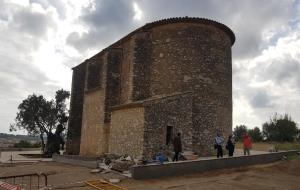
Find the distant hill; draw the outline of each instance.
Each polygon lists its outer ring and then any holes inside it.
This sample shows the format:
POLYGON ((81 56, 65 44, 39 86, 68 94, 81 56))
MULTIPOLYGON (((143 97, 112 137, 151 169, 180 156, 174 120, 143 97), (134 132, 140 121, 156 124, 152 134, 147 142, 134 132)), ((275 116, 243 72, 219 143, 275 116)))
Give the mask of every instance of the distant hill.
POLYGON ((40 142, 40 138, 39 137, 35 137, 26 135, 16 135, 10 134, 0 133, 0 148, 3 148, 14 147, 14 145, 20 143, 20 141, 24 142, 28 142, 28 143, 32 144, 40 142))
POLYGON ((32 141, 39 141, 40 139, 41 138, 32 136, 24 135, 17 135, 2 133, 0 133, 0 138, 5 139, 13 139, 17 140, 32 141))

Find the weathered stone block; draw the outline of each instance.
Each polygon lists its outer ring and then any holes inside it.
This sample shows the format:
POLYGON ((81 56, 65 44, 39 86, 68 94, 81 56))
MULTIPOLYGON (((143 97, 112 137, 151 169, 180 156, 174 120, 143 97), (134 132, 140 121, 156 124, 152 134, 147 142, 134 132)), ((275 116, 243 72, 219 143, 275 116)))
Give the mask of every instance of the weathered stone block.
POLYGON ((109 145, 109 152, 120 155, 124 155, 126 154, 135 157, 137 157, 143 154, 144 140, 144 107, 129 108, 124 108, 115 110, 112 112, 112 116, 110 132, 109 145))

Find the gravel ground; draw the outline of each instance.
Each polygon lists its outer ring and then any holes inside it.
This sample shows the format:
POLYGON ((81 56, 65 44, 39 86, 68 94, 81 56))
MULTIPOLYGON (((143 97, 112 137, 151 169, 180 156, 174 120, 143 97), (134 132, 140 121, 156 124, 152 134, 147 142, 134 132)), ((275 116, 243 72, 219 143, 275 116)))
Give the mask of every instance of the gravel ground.
POLYGON ((48 174, 48 183, 55 189, 66 189, 83 190, 94 189, 85 185, 83 181, 97 179, 106 179, 117 178, 123 180, 117 185, 133 190, 187 190, 198 190, 206 189, 210 190, 229 189, 268 189, 272 190, 281 189, 300 189, 300 156, 290 161, 281 161, 271 164, 230 169, 212 171, 199 174, 175 177, 147 180, 133 180, 117 173, 97 174, 91 173, 91 169, 54 162, 46 162, 24 163, 15 164, 12 166, 0 164, 0 176, 17 175, 32 173, 38 173, 42 172, 48 174))

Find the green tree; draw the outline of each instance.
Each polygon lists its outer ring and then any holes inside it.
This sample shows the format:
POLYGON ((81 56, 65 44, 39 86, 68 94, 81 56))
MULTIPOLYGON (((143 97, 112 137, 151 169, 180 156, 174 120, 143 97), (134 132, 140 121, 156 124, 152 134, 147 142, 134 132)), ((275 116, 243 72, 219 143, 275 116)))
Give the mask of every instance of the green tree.
POLYGON ((31 148, 31 143, 27 141, 23 140, 19 141, 21 142, 15 143, 13 147, 16 148, 31 148))
POLYGON ((297 127, 297 123, 291 119, 293 118, 287 114, 285 114, 281 115, 276 113, 270 118, 270 121, 263 124, 263 134, 266 139, 266 140, 270 141, 287 142, 285 141, 291 142, 295 140, 298 136, 299 131, 297 127))
POLYGON ((261 132, 259 128, 257 127, 253 128, 255 129, 250 129, 249 128, 248 133, 251 137, 254 142, 259 142, 263 140, 263 137, 261 132))
POLYGON ((240 126, 236 126, 234 129, 233 133, 235 137, 236 142, 237 141, 241 141, 242 139, 243 134, 247 132, 247 126, 243 125, 238 125, 240 126))
POLYGON ((65 126, 68 120, 68 111, 66 107, 66 101, 69 97, 70 93, 62 89, 56 92, 55 100, 51 100, 49 101, 45 99, 42 95, 35 95, 37 94, 30 95, 18 106, 18 110, 17 115, 15 119, 15 123, 10 125, 10 131, 13 131, 25 129, 29 135, 39 135, 41 140, 42 149, 45 153, 45 147, 47 147, 45 144, 44 137, 48 137, 53 134, 53 131, 56 130, 57 126, 62 125, 65 129, 65 126))
POLYGON ((16 148, 37 148, 41 147, 41 144, 39 143, 33 143, 33 144, 25 140, 21 140, 20 142, 14 144, 13 147, 16 148))

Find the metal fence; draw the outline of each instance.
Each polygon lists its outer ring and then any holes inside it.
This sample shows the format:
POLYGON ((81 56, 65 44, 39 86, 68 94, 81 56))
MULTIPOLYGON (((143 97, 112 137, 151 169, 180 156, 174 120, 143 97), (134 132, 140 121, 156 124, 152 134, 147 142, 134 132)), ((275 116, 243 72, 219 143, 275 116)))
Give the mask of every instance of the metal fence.
POLYGON ((10 176, 6 176, 0 177, 0 181, 2 181, 12 185, 16 185, 25 190, 36 190, 40 189, 44 187, 47 187, 48 183, 48 179, 46 174, 42 173, 34 173, 30 174, 18 175, 10 176))

